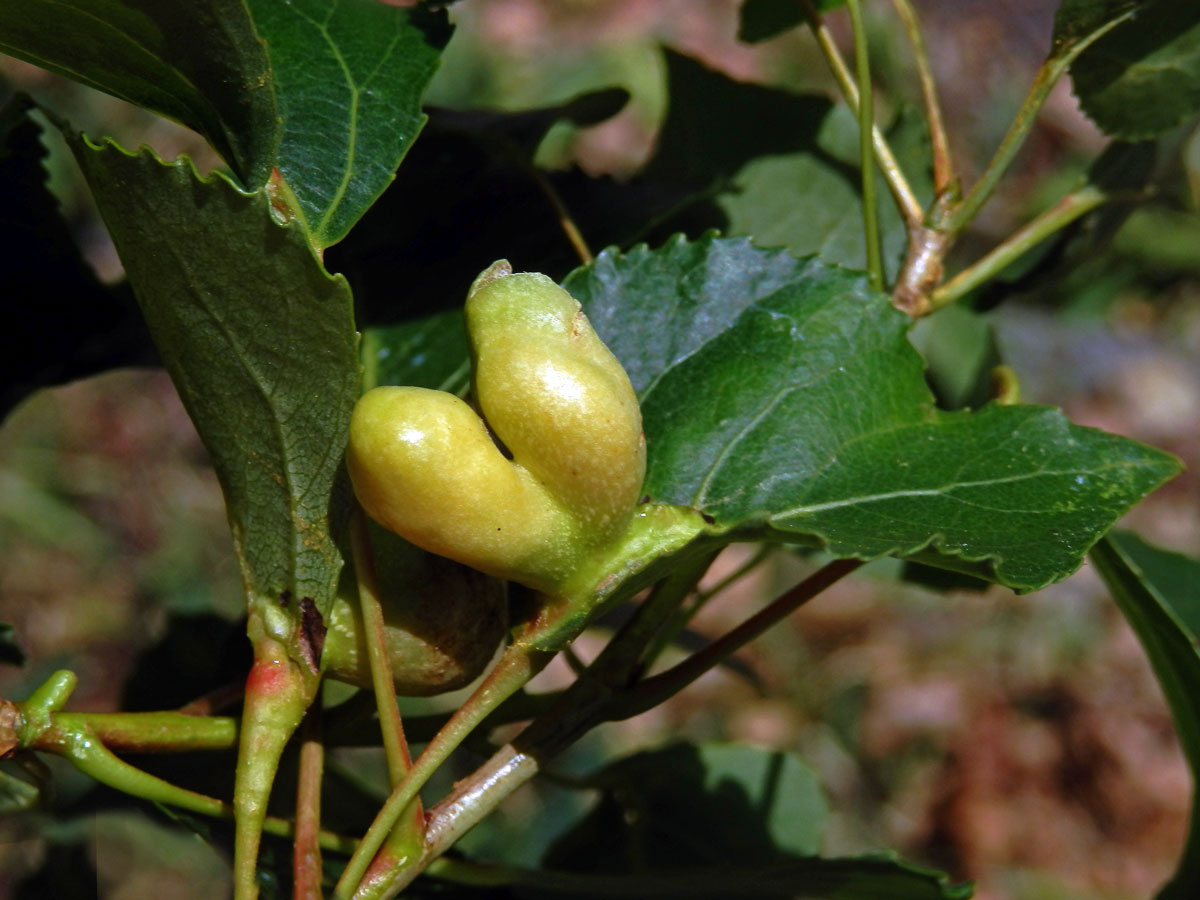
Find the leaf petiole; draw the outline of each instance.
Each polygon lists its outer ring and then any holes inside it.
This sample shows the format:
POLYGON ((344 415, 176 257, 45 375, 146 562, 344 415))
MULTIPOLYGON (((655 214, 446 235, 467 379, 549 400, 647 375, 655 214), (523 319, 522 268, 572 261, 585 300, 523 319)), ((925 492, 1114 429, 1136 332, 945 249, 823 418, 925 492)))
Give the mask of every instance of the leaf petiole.
POLYGON ((1023 226, 983 257, 935 289, 929 296, 928 311, 932 312, 953 302, 995 276, 1027 251, 1059 230, 1109 200, 1109 194, 1095 185, 1089 185, 1066 196, 1051 208, 1023 226))
POLYGON ((1080 40, 1057 47, 1040 67, 1027 95, 1008 130, 984 172, 959 203, 941 220, 932 224, 941 230, 957 235, 967 227, 993 193, 1023 144, 1055 84, 1079 55, 1101 37, 1136 14, 1136 10, 1132 9, 1115 17, 1080 40))
POLYGON ((827 564, 802 582, 783 594, 759 612, 703 649, 672 668, 639 683, 614 700, 609 718, 613 720, 626 719, 652 708, 677 693, 747 643, 760 635, 846 575, 863 565, 863 561, 856 559, 837 559, 827 564))
MULTIPOLYGON (((163 750, 222 749, 235 745, 237 723, 231 719, 206 719, 174 713, 128 713, 122 714, 60 713, 50 708, 65 701, 75 680, 72 672, 57 672, 24 702, 16 704, 23 717, 20 746, 24 749, 54 754, 68 760, 80 771, 108 787, 142 799, 226 820, 234 820, 234 809, 231 803, 171 784, 118 758, 106 744, 106 738, 114 738, 131 750, 163 750), (38 710, 46 714, 39 720, 38 710)), ((352 852, 355 840, 325 831, 317 831, 316 840, 325 849, 343 853, 352 852)), ((296 831, 293 823, 276 817, 265 817, 262 831, 289 838, 296 831)))
MULTIPOLYGON (((906 224, 910 228, 921 223, 924 217, 923 210, 881 131, 873 125, 871 130, 873 150, 878 164, 906 224)), ((829 31, 826 27, 811 0, 801 0, 806 18, 821 50, 848 104, 857 114, 859 107, 859 95, 858 86, 829 31)))
POLYGON ((454 793, 430 810, 425 851, 419 860, 395 871, 387 889, 371 896, 380 900, 394 896, 506 797, 537 774, 543 761, 559 753, 598 723, 626 718, 649 708, 683 688, 735 650, 863 563, 858 560, 834 560, 729 634, 664 674, 630 686, 629 677, 635 675, 645 648, 682 597, 707 566, 712 556, 705 556, 702 564, 680 571, 669 589, 662 591, 659 603, 648 599, 587 670, 550 709, 530 724, 517 738, 500 749, 472 775, 457 784, 454 793))
POLYGON ((951 185, 955 177, 951 153, 935 82, 931 69, 929 56, 916 12, 910 0, 893 0, 893 4, 902 22, 912 47, 930 134, 935 193, 941 194, 951 185))
POLYGON ((321 816, 321 789, 324 766, 324 749, 320 703, 311 705, 300 728, 299 771, 297 781, 295 832, 293 844, 293 864, 294 900, 322 900, 321 889, 322 867, 321 850, 319 837, 321 816))
POLYGON ((853 30, 859 101, 857 107, 860 138, 860 161, 866 260, 871 286, 876 290, 883 291, 884 281, 881 238, 875 189, 875 156, 873 149, 874 124, 873 119, 873 95, 866 32, 859 0, 849 0, 848 5, 853 30))
POLYGON ((517 642, 510 646, 492 671, 427 746, 403 779, 395 787, 355 851, 334 890, 333 896, 339 900, 347 900, 355 894, 372 861, 400 817, 418 795, 419 790, 433 773, 450 754, 492 711, 523 686, 549 662, 555 652, 534 649, 517 642))

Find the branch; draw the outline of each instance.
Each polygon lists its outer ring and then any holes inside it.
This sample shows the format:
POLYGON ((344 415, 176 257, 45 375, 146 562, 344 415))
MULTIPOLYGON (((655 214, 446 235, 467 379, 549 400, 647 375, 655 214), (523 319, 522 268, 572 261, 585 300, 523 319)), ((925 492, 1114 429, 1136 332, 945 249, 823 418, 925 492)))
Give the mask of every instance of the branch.
POLYGON ((498 806, 506 797, 537 774, 543 762, 571 744, 589 729, 603 721, 625 718, 673 694, 739 647, 863 563, 858 560, 838 560, 827 565, 727 635, 681 665, 632 687, 620 686, 619 672, 630 670, 630 661, 641 657, 628 649, 657 632, 648 625, 656 619, 661 626, 665 602, 660 607, 648 602, 638 611, 646 617, 639 624, 637 615, 623 630, 628 645, 605 658, 611 646, 622 638, 619 633, 583 677, 577 679, 554 706, 527 727, 515 740, 498 750, 482 767, 460 782, 450 796, 430 810, 426 849, 420 860, 396 871, 385 889, 371 895, 373 900, 387 900, 397 894, 467 831, 498 806))
POLYGON ((760 635, 846 575, 863 565, 863 560, 840 559, 831 562, 737 627, 673 668, 639 683, 614 700, 608 718, 615 720, 628 718, 652 708, 677 693, 746 644, 760 635))
MULTIPOLYGON (((466 702, 456 712, 430 743, 398 785, 394 789, 363 838, 335 887, 334 896, 338 900, 348 900, 353 896, 377 853, 400 817, 418 796, 419 790, 433 773, 458 745, 499 705, 523 686, 550 661, 554 653, 535 649, 516 643, 508 648, 498 663, 466 702)), ((409 865, 404 872, 415 867, 409 865)))
POLYGON ((952 209, 943 221, 934 224, 954 234, 960 233, 973 219, 992 194, 1027 137, 1041 108, 1058 80, 1080 54, 1102 36, 1134 16, 1137 11, 1131 9, 1075 43, 1059 48, 1042 64, 1028 93, 1013 122, 985 171, 958 205, 952 209))
POLYGON ((873 113, 873 90, 870 73, 867 39, 859 0, 848 0, 854 40, 857 79, 859 91, 858 116, 860 136, 860 161, 863 207, 863 218, 867 268, 871 285, 874 289, 882 291, 884 286, 884 274, 881 239, 875 190, 875 160, 872 148, 874 134, 873 113))
POLYGON ((1095 185, 1090 185, 1065 197, 1054 206, 1028 223, 987 254, 934 291, 929 297, 929 311, 939 309, 955 301, 994 276, 1034 246, 1068 224, 1110 199, 1107 193, 1095 185))
MULTIPOLYGON (((923 211, 881 131, 872 125, 872 140, 875 156, 905 222, 909 227, 921 223, 924 217, 923 211)), ((859 99, 858 88, 830 33, 810 0, 801 0, 806 17, 821 50, 850 107, 857 113, 859 109, 859 99)))
POLYGON ((935 192, 941 194, 951 185, 955 178, 950 148, 928 54, 915 10, 909 0, 893 0, 895 8, 901 19, 911 44, 921 86, 927 121, 930 133, 935 192))
POLYGON ((319 838, 321 814, 321 789, 324 760, 320 715, 320 703, 311 705, 301 726, 301 742, 297 788, 295 831, 293 846, 293 900, 321 900, 322 861, 319 838))

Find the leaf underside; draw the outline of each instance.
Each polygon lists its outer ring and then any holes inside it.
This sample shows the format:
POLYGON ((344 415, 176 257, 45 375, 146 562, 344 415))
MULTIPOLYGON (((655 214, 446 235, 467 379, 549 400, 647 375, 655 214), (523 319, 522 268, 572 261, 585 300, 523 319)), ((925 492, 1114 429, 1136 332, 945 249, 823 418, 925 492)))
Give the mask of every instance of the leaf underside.
POLYGON ((324 614, 332 600, 342 559, 330 535, 347 497, 338 485, 350 411, 359 393, 351 295, 343 279, 326 274, 300 229, 277 224, 265 193, 246 194, 219 176, 201 181, 186 160, 166 165, 147 152, 131 155, 110 143, 97 147, 80 138, 68 136, 108 225, 160 353, 211 456, 224 491, 236 549, 249 593, 268 602, 311 597, 324 614))

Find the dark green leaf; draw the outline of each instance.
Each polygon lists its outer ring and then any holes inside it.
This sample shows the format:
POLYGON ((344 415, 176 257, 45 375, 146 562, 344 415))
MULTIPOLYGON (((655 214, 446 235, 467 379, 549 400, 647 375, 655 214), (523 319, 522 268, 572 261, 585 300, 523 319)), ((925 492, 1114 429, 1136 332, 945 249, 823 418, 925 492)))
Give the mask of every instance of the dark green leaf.
MULTIPOLYGON (((561 276, 578 264, 578 256, 563 233, 559 217, 536 180, 531 153, 553 123, 565 117, 594 112, 611 92, 583 96, 562 106, 510 114, 429 110, 430 120, 393 183, 345 239, 325 252, 326 265, 345 274, 353 287, 362 325, 391 324, 452 307, 459 310, 474 277, 502 254, 521 268, 561 276)), ((648 194, 609 179, 593 179, 577 171, 546 174, 590 240, 618 238, 661 209, 648 194)))
POLYGON ((659 140, 659 154, 668 160, 651 174, 620 182, 610 177, 594 178, 579 170, 538 172, 531 154, 553 123, 567 119, 582 125, 614 109, 622 94, 609 90, 585 94, 560 105, 512 113, 430 109, 430 121, 392 184, 342 243, 329 248, 325 258, 331 269, 345 273, 353 286, 364 324, 388 323, 462 305, 473 277, 500 256, 510 259, 517 268, 561 278, 579 263, 578 255, 564 233, 559 213, 547 198, 544 185, 549 182, 591 246, 626 245, 647 237, 662 240, 681 230, 697 235, 726 221, 712 200, 714 182, 731 176, 756 148, 752 142, 731 158, 724 175, 708 169, 697 175, 682 159, 695 157, 685 143, 714 111, 704 92, 722 83, 754 93, 773 94, 778 100, 758 119, 745 118, 729 126, 738 135, 751 126, 768 148, 775 137, 765 121, 802 122, 787 138, 802 141, 810 107, 828 108, 827 100, 802 99, 754 86, 737 84, 669 51, 666 55, 672 102, 665 130, 674 137, 659 140))
MULTIPOLYGON (((744 42, 753 43, 764 41, 805 22, 802 5, 794 0, 744 0, 739 12, 738 39, 744 42)), ((815 0, 813 5, 820 11, 828 11, 844 5, 846 0, 815 0)))
POLYGON ((1175 580, 1181 571, 1190 570, 1191 585, 1185 591, 1194 607, 1199 564, 1193 560, 1170 559, 1178 555, 1158 550, 1129 537, 1114 539, 1105 538, 1092 550, 1091 560, 1108 587, 1115 601, 1142 644, 1158 679, 1173 717, 1182 748, 1192 773, 1193 785, 1192 820, 1183 855, 1175 874, 1157 895, 1158 900, 1189 900, 1200 894, 1200 790, 1200 719, 1200 657, 1189 625, 1184 622, 1170 599, 1179 587, 1175 580))
POLYGON ((678 240, 655 252, 639 247, 625 257, 606 250, 594 265, 575 272, 565 285, 582 302, 597 331, 627 368, 641 399, 648 450, 646 492, 654 502, 699 507, 723 530, 821 545, 837 556, 913 555, 930 547, 942 556, 986 563, 994 579, 1022 592, 1039 588, 1072 572, 1095 540, 1136 501, 1179 470, 1173 457, 1127 439, 1072 425, 1056 410, 1029 406, 987 407, 976 413, 937 412, 922 375, 922 361, 905 337, 911 321, 868 287, 859 273, 752 247, 747 241, 711 238, 692 244, 678 240))
MULTIPOLYGON (((797 256, 816 254, 826 261, 859 269, 866 267, 857 119, 846 105, 833 107, 809 140, 776 155, 764 155, 750 161, 735 174, 731 190, 720 195, 719 204, 728 217, 728 233, 751 235, 759 245, 785 247, 797 256)), ((928 149, 922 126, 912 117, 903 117, 887 136, 903 165, 924 198, 931 195, 927 170, 928 149)), ((907 245, 907 234, 900 213, 880 176, 877 190, 885 264, 889 279, 895 275, 907 245)))
POLYGON ((1118 550, 1129 566, 1140 574, 1148 590, 1152 591, 1157 601, 1168 611, 1194 644, 1200 643, 1200 560, 1153 546, 1131 532, 1115 530, 1108 535, 1108 541, 1118 550))
MULTIPOLYGON (((1077 311, 1083 308, 1102 308, 1123 290, 1135 273, 1130 265, 1116 259, 1112 253, 1114 234, 1119 234, 1123 224, 1156 189, 1150 186, 1155 170, 1155 160, 1161 151, 1156 142, 1126 143, 1113 140, 1088 168, 1087 181, 1110 193, 1109 201, 1015 260, 974 292, 966 304, 978 310, 989 310, 1017 294, 1028 304, 1058 306, 1068 303, 1077 311)), ((1189 252, 1175 235, 1156 234, 1155 252, 1164 247, 1169 258, 1189 252)))
POLYGON ((645 169, 646 177, 692 180, 697 190, 720 186, 749 161, 764 155, 788 153, 806 149, 823 154, 814 139, 833 106, 826 98, 814 95, 797 95, 773 88, 736 81, 686 56, 665 50, 670 96, 668 115, 658 138, 658 151, 645 169))
POLYGON ((818 853, 828 808, 813 772, 798 758, 790 753, 737 744, 678 744, 660 750, 636 754, 612 764, 588 780, 605 793, 600 805, 550 852, 546 865, 580 871, 620 871, 638 858, 660 868, 681 868, 694 865, 757 864, 818 853))
POLYGON ((1132 211, 1113 240, 1112 249, 1124 256, 1136 261, 1147 270, 1166 275, 1178 273, 1200 273, 1200 216, 1195 211, 1174 209, 1159 205, 1146 205, 1132 211))
MULTIPOLYGON (((604 91, 582 96, 560 106, 509 114, 431 110, 431 121, 393 184, 343 243, 330 249, 325 258, 331 267, 348 275, 367 323, 390 322, 461 304, 474 275, 502 255, 520 270, 543 272, 560 279, 578 263, 578 256, 565 237, 558 214, 547 199, 529 154, 554 120, 585 122, 612 110, 619 95, 604 91)), ((747 162, 763 155, 806 152, 842 170, 846 185, 857 184, 856 168, 835 157, 816 143, 816 136, 833 106, 826 98, 794 94, 735 81, 687 57, 665 50, 670 104, 655 155, 645 172, 628 181, 590 177, 578 170, 543 173, 591 246, 629 245, 638 240, 664 240, 681 230, 696 236, 727 221, 716 200, 747 162)))
POLYGON ((364 371, 363 386, 366 390, 379 385, 412 385, 458 393, 464 393, 469 383, 470 369, 466 331, 461 311, 456 309, 400 324, 366 329, 363 335, 360 348, 364 371))
POLYGON ((0 50, 181 122, 204 135, 247 185, 255 188, 268 180, 279 139, 278 123, 267 56, 241 0, 37 0, 0 3, 0 50))
POLYGON ((1184 123, 1200 112, 1200 4, 1175 0, 1106 0, 1066 0, 1057 13, 1055 31, 1056 53, 1131 10, 1135 13, 1083 50, 1070 69, 1076 92, 1086 113, 1109 135, 1128 140, 1139 140, 1156 136, 1184 123))
POLYGON ((0 419, 33 390, 90 375, 118 365, 148 364, 155 354, 130 292, 102 286, 80 255, 59 212, 57 201, 47 188, 42 162, 47 153, 39 138, 41 128, 27 115, 33 104, 20 95, 0 110, 0 195, 6 199, 0 207, 0 271, 4 272, 5 336, 12 349, 0 359, 0 419))
POLYGON ((1099 30, 1110 26, 1116 21, 1149 5, 1155 0, 1061 0, 1055 14, 1053 37, 1055 49, 1060 51, 1087 39, 1099 30))
POLYGON ((912 342, 922 354, 927 366, 926 377, 942 409, 979 408, 991 398, 990 372, 1001 361, 993 330, 987 319, 966 306, 956 303, 917 321, 911 333, 912 342))
POLYGON ((8 623, 0 622, 0 664, 16 666, 23 666, 25 662, 25 655, 16 640, 14 627, 8 623))
POLYGON ((903 565, 900 576, 905 581, 938 592, 967 591, 978 593, 990 588, 989 582, 969 574, 951 569, 937 567, 909 559, 903 565))
POLYGON ((332 599, 342 561, 329 532, 339 512, 337 488, 350 411, 358 395, 358 373, 351 298, 345 282, 324 272, 300 228, 280 226, 272 217, 266 194, 245 194, 219 176, 201 181, 186 160, 165 165, 146 152, 131 156, 110 143, 100 148, 74 137, 72 143, 115 242, 163 358, 211 456, 223 489, 244 580, 253 601, 276 605, 281 598, 313 598, 323 613, 332 599))
POLYGON ((434 121, 461 134, 473 133, 489 137, 495 142, 509 145, 498 149, 509 154, 517 153, 523 161, 531 164, 538 150, 551 127, 560 122, 569 122, 578 127, 596 125, 618 114, 629 101, 629 92, 623 88, 606 88, 578 95, 560 104, 507 112, 482 109, 459 110, 434 107, 427 110, 434 121))
POLYGON ((711 236, 693 242, 678 236, 655 252, 641 245, 624 254, 607 251, 600 254, 592 265, 576 269, 562 285, 583 304, 595 330, 621 361, 639 395, 647 392, 666 370, 692 354, 727 329, 743 309, 796 280, 805 265, 784 251, 753 249, 747 239, 721 239, 711 236))
POLYGON ((600 803, 552 848, 544 861, 549 871, 530 877, 528 885, 569 883, 572 896, 715 897, 930 898, 968 897, 970 889, 950 886, 940 874, 908 866, 884 855, 850 859, 815 858, 826 817, 826 805, 812 771, 793 754, 749 746, 714 744, 694 746, 681 744, 619 760, 589 780, 603 791, 600 803))
POLYGON ((403 9, 373 0, 346 0, 335 4, 322 0, 249 0, 255 24, 266 42, 283 125, 277 165, 296 196, 311 234, 320 247, 338 242, 384 190, 426 120, 420 109, 421 97, 440 62, 441 51, 451 35, 445 12, 432 12, 424 7, 403 9))

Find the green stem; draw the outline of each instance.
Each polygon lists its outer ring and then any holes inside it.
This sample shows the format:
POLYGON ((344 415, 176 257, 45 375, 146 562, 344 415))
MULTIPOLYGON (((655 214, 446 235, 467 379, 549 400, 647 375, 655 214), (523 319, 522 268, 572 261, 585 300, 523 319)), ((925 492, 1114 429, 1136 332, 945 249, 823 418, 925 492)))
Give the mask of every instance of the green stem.
POLYGON ((654 655, 651 649, 668 624, 677 618, 681 605, 710 567, 720 550, 714 550, 686 560, 659 583, 626 624, 605 647, 584 677, 593 678, 611 687, 626 687, 653 661, 654 655))
POLYGON ((58 711, 65 705, 77 684, 77 676, 69 670, 59 670, 54 673, 34 691, 25 702, 17 704, 23 723, 19 730, 18 738, 20 746, 29 747, 39 734, 49 725, 52 714, 58 711))
MULTIPOLYGON (((364 712, 365 704, 356 697, 325 713, 327 738, 326 743, 330 746, 378 746, 378 728, 371 715, 374 711, 374 698, 370 698, 370 712, 364 712)), ((540 714, 557 699, 561 692, 547 692, 533 695, 518 691, 484 720, 480 727, 484 732, 501 725, 530 720, 540 714)), ((451 713, 407 717, 405 725, 406 733, 415 744, 428 743, 452 717, 451 713)))
POLYGON ((867 265, 871 286, 877 290, 882 290, 884 283, 881 239, 875 190, 875 169, 873 147, 874 128, 873 119, 873 95, 866 33, 859 0, 849 0, 848 5, 853 31, 859 100, 857 107, 860 137, 860 161, 863 204, 863 218, 867 265))
POLYGON ((746 644, 760 635, 808 601, 863 564, 861 560, 839 559, 828 564, 737 627, 673 668, 643 681, 613 700, 610 718, 615 720, 628 718, 650 709, 677 693, 746 644))
POLYGON ((64 731, 86 731, 93 734, 112 750, 141 753, 154 752, 179 752, 229 749, 236 745, 238 736, 238 721, 230 717, 205 717, 188 715, 175 712, 93 713, 55 713, 52 722, 64 731))
MULTIPOLYGON (((920 224, 925 216, 923 210, 881 131, 872 125, 871 131, 874 154, 903 218, 908 226, 920 224)), ((858 87, 832 36, 823 23, 811 0, 800 0, 810 27, 825 58, 843 94, 851 108, 857 113, 859 109, 858 87)))
MULTIPOLYGON (((59 713, 31 741, 25 748, 61 756, 98 782, 119 791, 152 802, 173 806, 200 814, 231 821, 235 818, 233 804, 179 787, 135 767, 116 756, 105 746, 100 734, 91 730, 87 722, 99 714, 59 713)), ((318 834, 319 845, 325 849, 348 854, 352 852, 357 842, 350 838, 321 830, 318 834)), ((263 824, 263 832, 291 838, 295 832, 294 823, 275 817, 267 817, 263 824)))
POLYGON ((1040 67, 1033 83, 1013 122, 989 164, 979 179, 962 199, 936 227, 954 234, 960 233, 971 222, 994 191, 1026 139, 1040 110, 1058 80, 1085 49, 1105 34, 1134 16, 1137 10, 1131 10, 1108 22, 1082 39, 1058 48, 1040 67))
POLYGON ((497 146, 512 162, 530 178, 552 207, 562 232, 583 264, 589 264, 594 260, 594 256, 561 196, 543 170, 536 165, 525 150, 513 140, 506 138, 498 138, 497 146))
MULTIPOLYGON (((454 792, 430 811, 426 848, 421 867, 414 867, 414 872, 423 870, 456 843, 463 835, 496 809, 498 805, 518 788, 533 778, 539 770, 539 759, 532 754, 519 751, 510 744, 501 748, 470 778, 458 784, 454 792)), ((390 886, 391 890, 382 900, 395 896, 405 885, 398 883, 390 886)))
MULTIPOLYGON (((538 717, 545 733, 567 742, 587 728, 589 719, 612 696, 612 685, 624 686, 640 666, 645 648, 712 561, 715 551, 696 558, 663 581, 610 642, 581 678, 538 717)), ((420 872, 509 795, 539 771, 535 754, 521 752, 508 745, 495 754, 485 765, 457 784, 454 793, 430 812, 423 850, 418 858, 407 860, 405 865, 372 864, 354 897, 358 900, 387 900, 408 885, 420 872)), ((556 751, 560 743, 549 739, 542 749, 549 755, 556 751)), ((539 632, 536 626, 530 629, 531 635, 539 632)), ((425 755, 416 764, 422 766, 425 755)))
POLYGON ((191 701, 175 710, 175 712, 193 716, 210 716, 219 710, 232 706, 243 698, 244 688, 244 681, 238 680, 221 686, 191 701))
POLYGON ((594 256, 583 235, 557 191, 541 169, 531 164, 522 156, 522 162, 536 184, 553 208, 561 229, 582 263, 586 265, 594 261, 594 256))
POLYGON ((939 309, 957 300, 994 276, 1037 244, 1075 220, 1109 200, 1107 193, 1095 185, 1088 185, 1080 190, 1066 196, 1054 206, 1025 225, 983 257, 934 290, 930 296, 929 305, 931 310, 939 309))
MULTIPOLYGON (((672 507, 649 507, 641 511, 622 542, 577 571, 558 597, 542 596, 538 615, 524 626, 521 636, 510 646, 491 673, 425 749, 404 781, 395 789, 376 818, 335 888, 335 898, 346 900, 352 895, 361 899, 389 896, 395 885, 413 879, 430 856, 426 852, 415 862, 385 866, 384 860, 370 861, 379 851, 385 836, 434 770, 487 718, 551 660, 558 650, 576 636, 597 608, 607 602, 615 603, 643 579, 650 579, 654 561, 669 548, 679 551, 692 546, 692 555, 707 552, 696 543, 701 529, 698 514, 672 507)), ((553 732, 568 733, 571 727, 558 721, 565 718, 561 707, 568 697, 576 697, 575 687, 597 694, 601 701, 612 690, 594 678, 581 679, 543 714, 553 732)), ((485 789, 486 803, 494 796, 485 789)))
MULTIPOLYGON (((366 648, 389 775, 389 783, 392 790, 401 783, 412 767, 412 761, 397 703, 394 680, 386 641, 386 631, 374 561, 364 512, 357 504, 351 519, 351 538, 366 648)), ((410 805, 408 815, 389 832, 380 864, 390 867, 400 866, 417 857, 424 842, 425 815, 420 799, 416 798, 410 805)), ((367 880, 372 878, 368 869, 367 880)))
MULTIPOLYGON (((257 874, 258 852, 270 794, 282 752, 301 720, 315 693, 316 680, 305 676, 288 656, 282 644, 258 632, 255 636, 255 661, 247 680, 234 792, 235 829, 234 848, 234 900, 256 900, 258 895, 257 874)), ((258 630, 253 616, 249 627, 253 634, 258 630)))
POLYGON ((122 760, 105 747, 98 737, 85 730, 67 730, 56 723, 43 732, 35 743, 36 748, 44 752, 50 752, 69 760, 75 767, 95 780, 121 792, 156 803, 167 804, 214 817, 228 817, 231 811, 230 807, 222 801, 177 786, 137 768, 122 760))
POLYGON ((539 772, 539 760, 553 755, 593 725, 615 692, 627 687, 642 667, 646 649, 710 565, 717 550, 693 558, 662 580, 577 681, 520 736, 522 746, 533 749, 521 750, 511 744, 502 747, 484 765, 456 785, 454 792, 430 811, 424 851, 416 864, 388 873, 369 895, 359 895, 362 900, 385 900, 394 896, 512 793, 539 772))
POLYGON ((386 643, 386 633, 373 557, 369 541, 364 513, 357 505, 351 519, 351 539, 365 641, 390 781, 393 787, 401 781, 411 766, 411 758, 396 700, 395 686, 386 643))
MULTIPOLYGON (((578 679, 549 710, 532 722, 518 738, 495 753, 479 770, 457 784, 452 795, 430 810, 425 851, 419 861, 393 873, 385 882, 374 885, 370 900, 389 900, 507 797, 537 773, 543 761, 557 754, 598 722, 629 716, 632 704, 647 698, 638 685, 628 688, 628 678, 639 667, 645 648, 679 601, 705 568, 696 565, 688 574, 681 573, 671 588, 662 591, 658 601, 652 596, 603 651, 584 676, 578 679)), ((696 656, 701 660, 700 669, 685 680, 675 680, 676 691, 806 601, 861 564, 858 560, 839 560, 828 565, 734 631, 735 642, 718 641, 696 656)), ((658 676, 640 684, 665 685, 658 676)), ((682 664, 664 675, 686 670, 682 664)))
POLYGON ((334 896, 338 900, 350 900, 376 854, 402 814, 417 797, 420 789, 438 767, 487 715, 523 686, 550 661, 555 653, 532 649, 518 642, 511 645, 489 675, 432 740, 401 782, 394 789, 363 838, 335 887, 334 896))
POLYGON ((948 188, 955 178, 949 143, 937 94, 936 85, 931 69, 929 56, 916 12, 910 0, 893 0, 895 9, 901 19, 911 45, 922 91, 923 102, 930 134, 935 193, 940 194, 948 188))
POLYGON ((647 649, 711 563, 717 550, 702 553, 683 563, 661 581, 649 597, 613 638, 584 674, 526 728, 515 742, 523 753, 538 759, 549 758, 559 753, 605 717, 604 712, 615 697, 626 691, 645 667, 647 649))

